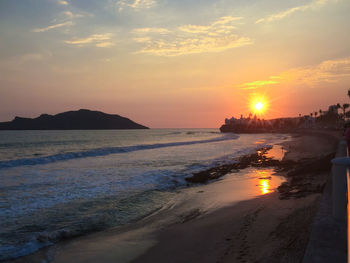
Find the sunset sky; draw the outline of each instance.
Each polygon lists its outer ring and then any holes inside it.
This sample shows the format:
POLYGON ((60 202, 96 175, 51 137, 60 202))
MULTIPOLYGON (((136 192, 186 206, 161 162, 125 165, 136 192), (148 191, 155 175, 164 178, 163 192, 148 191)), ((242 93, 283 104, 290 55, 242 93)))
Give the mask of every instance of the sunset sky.
POLYGON ((250 113, 249 102, 251 97, 264 95, 269 101, 269 107, 264 118, 291 116, 327 109, 330 104, 350 102, 347 91, 350 87, 350 0, 197 0, 0 0, 0 121, 12 120, 15 116, 36 117, 42 113, 54 114, 65 111, 85 108, 123 115, 152 128, 173 127, 219 127, 226 117, 245 115, 250 113))

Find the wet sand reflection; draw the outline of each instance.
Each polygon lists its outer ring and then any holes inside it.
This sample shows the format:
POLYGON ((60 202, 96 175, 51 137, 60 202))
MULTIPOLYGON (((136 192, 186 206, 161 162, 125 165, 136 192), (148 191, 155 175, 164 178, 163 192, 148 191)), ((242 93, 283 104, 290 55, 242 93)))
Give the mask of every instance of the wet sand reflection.
POLYGON ((279 176, 274 175, 274 169, 253 169, 246 175, 252 179, 254 179, 250 182, 253 182, 252 186, 253 188, 254 186, 256 195, 263 195, 271 193, 275 191, 276 189, 285 179, 279 176))

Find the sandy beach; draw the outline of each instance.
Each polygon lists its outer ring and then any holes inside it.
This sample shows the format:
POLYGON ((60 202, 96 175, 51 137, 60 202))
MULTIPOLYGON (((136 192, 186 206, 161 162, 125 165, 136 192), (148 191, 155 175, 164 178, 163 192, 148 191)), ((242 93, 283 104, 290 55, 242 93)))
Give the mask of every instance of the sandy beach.
POLYGON ((200 262, 300 262, 303 257, 322 190, 329 177, 329 164, 325 162, 335 151, 338 139, 338 133, 299 134, 292 135, 291 139, 272 149, 266 156, 277 157, 285 153, 280 167, 274 169, 269 167, 264 170, 257 170, 248 168, 241 171, 245 173, 261 171, 265 179, 269 180, 269 189, 266 194, 261 194, 262 186, 258 185, 259 181, 249 180, 250 185, 242 185, 242 193, 237 190, 237 181, 229 174, 222 179, 211 183, 189 188, 181 193, 175 193, 176 201, 143 219, 126 226, 62 242, 53 247, 43 249, 31 256, 13 261, 16 262, 39 262, 44 259, 54 262, 200 262), (241 202, 232 202, 238 198, 234 194, 243 196, 241 202), (327 165, 319 165, 317 169, 312 168, 321 162, 327 165), (251 189, 250 193, 241 194, 247 189, 251 189))
MULTIPOLYGON (((321 193, 309 193, 300 198, 291 197, 287 199, 280 200, 280 193, 276 192, 255 199, 241 202, 236 205, 222 209, 206 216, 183 224, 176 225, 159 233, 157 245, 132 262, 240 262, 301 262, 308 240, 314 215, 317 211, 318 203, 321 193)), ((283 143, 283 147, 289 150, 284 159, 296 161, 306 158, 313 158, 333 153, 335 149, 337 140, 335 134, 293 135, 293 141, 283 143)), ((314 185, 325 184, 329 177, 330 170, 299 174, 305 178, 303 183, 314 185)))

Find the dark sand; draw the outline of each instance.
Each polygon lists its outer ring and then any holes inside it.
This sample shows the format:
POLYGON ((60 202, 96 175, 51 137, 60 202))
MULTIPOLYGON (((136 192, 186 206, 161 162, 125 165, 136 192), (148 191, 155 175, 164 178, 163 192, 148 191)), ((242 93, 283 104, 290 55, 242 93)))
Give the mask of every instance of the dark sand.
POLYGON ((296 162, 292 168, 284 169, 280 167, 277 175, 286 176, 290 173, 287 184, 287 189, 284 193, 275 192, 245 201, 232 203, 232 191, 238 191, 236 182, 230 179, 230 174, 222 180, 195 188, 189 188, 187 194, 182 194, 182 202, 169 207, 134 224, 117 229, 102 232, 60 243, 56 246, 42 250, 33 255, 12 262, 40 262, 47 257, 53 262, 77 263, 82 262, 115 262, 154 263, 173 262, 200 263, 229 262, 301 262, 308 240, 314 215, 317 210, 322 188, 329 177, 330 172, 326 166, 316 172, 305 169, 297 169, 301 166, 309 167, 310 160, 316 160, 335 151, 340 133, 318 134, 294 135, 291 141, 281 144, 287 152, 283 161, 296 162), (299 162, 304 159, 304 163, 299 162))

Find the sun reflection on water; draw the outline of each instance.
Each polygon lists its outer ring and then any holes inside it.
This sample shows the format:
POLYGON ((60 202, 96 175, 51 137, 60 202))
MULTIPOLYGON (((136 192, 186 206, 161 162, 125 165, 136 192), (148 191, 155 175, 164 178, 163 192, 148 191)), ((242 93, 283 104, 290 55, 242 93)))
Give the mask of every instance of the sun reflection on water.
POLYGON ((245 177, 251 179, 246 181, 250 183, 246 185, 246 192, 250 191, 255 196, 259 196, 274 193, 277 188, 284 182, 285 182, 285 178, 280 176, 276 174, 274 168, 248 168, 246 174, 244 174, 245 177))
POLYGON ((261 193, 262 195, 267 194, 271 192, 271 184, 270 180, 272 179, 271 176, 271 171, 269 170, 259 170, 261 171, 256 171, 258 176, 259 176, 259 182, 258 186, 261 193))
POLYGON ((269 181, 268 179, 261 179, 259 182, 259 187, 261 191, 262 194, 266 194, 271 192, 270 188, 269 181))

